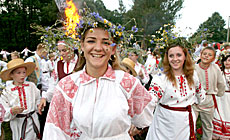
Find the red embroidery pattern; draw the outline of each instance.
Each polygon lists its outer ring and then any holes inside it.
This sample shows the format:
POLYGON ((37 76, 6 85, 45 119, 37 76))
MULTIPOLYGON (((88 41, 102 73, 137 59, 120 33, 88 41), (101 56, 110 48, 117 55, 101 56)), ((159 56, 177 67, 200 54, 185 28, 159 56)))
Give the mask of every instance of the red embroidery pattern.
POLYGON ((161 99, 163 94, 164 94, 164 92, 160 86, 158 84, 154 83, 150 85, 149 90, 150 91, 152 91, 157 98, 158 96, 158 99, 161 99))
MULTIPOLYGON (((223 133, 222 124, 222 122, 221 121, 214 118, 213 123, 213 128, 214 126, 213 133, 214 133, 218 135, 221 135, 223 137, 230 138, 230 133, 223 133)), ((225 125, 229 132, 230 132, 230 122, 223 122, 226 123, 225 125)))
POLYGON ((128 113, 132 118, 136 113, 137 115, 142 113, 142 112, 146 106, 152 99, 151 95, 147 92, 145 88, 139 83, 137 85, 131 94, 130 100, 129 98, 128 101, 129 109, 128 113))
POLYGON ((12 91, 18 90, 20 103, 20 106, 23 107, 25 108, 23 109, 27 109, 26 92, 25 94, 24 86, 29 86, 29 84, 22 84, 22 87, 17 86, 13 88, 11 88, 11 92, 12 91), (23 101, 22 98, 22 93, 23 95, 23 101), (23 106, 23 102, 24 102, 24 106, 23 106))
POLYGON ((206 90, 210 89, 209 88, 209 85, 208 72, 209 71, 205 70, 205 74, 206 84, 206 90))
POLYGON ((201 83, 199 81, 199 86, 196 87, 196 93, 199 94, 201 90, 201 83))
POLYGON ((64 77, 58 84, 60 88, 64 91, 66 95, 72 99, 74 96, 78 88, 78 87, 71 78, 70 74, 69 76, 64 77))
POLYGON ((134 77, 127 73, 125 73, 123 78, 120 84, 121 84, 122 87, 129 93, 133 86, 136 80, 134 77))
POLYGON ((59 128, 65 133, 70 136, 71 135, 71 131, 70 126, 72 119, 72 104, 64 98, 64 97, 60 91, 55 90, 54 95, 52 99, 46 121, 48 122, 46 123, 51 123, 55 125, 55 126, 59 128))
POLYGON ((113 79, 115 79, 115 71, 110 67, 108 67, 108 69, 104 75, 103 76, 103 77, 107 77, 113 79))

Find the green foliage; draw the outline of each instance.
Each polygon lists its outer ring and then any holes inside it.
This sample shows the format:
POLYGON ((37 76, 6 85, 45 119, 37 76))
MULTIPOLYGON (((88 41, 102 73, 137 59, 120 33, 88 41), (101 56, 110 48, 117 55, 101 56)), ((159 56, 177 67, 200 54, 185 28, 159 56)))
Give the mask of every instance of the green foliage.
POLYGON ((18 50, 19 51, 23 50, 26 46, 31 50, 35 50, 36 47, 39 42, 38 37, 34 35, 31 35, 31 32, 34 30, 30 28, 30 24, 33 23, 48 25, 55 22, 57 17, 56 15, 57 11, 57 8, 54 2, 49 0, 22 0, 24 1, 18 0, 7 0, 5 1, 0 3, 0 9, 3 9, 0 13, 0 36, 1 48, 10 51, 18 50))
POLYGON ((209 19, 207 20, 201 24, 200 25, 198 29, 190 39, 194 42, 196 42, 195 41, 199 43, 203 40, 208 40, 210 42, 220 42, 224 40, 225 40, 227 31, 226 30, 224 27, 225 26, 225 22, 224 20, 218 12, 214 12, 211 17, 207 18, 209 19))
POLYGON ((140 38, 139 40, 143 40, 142 43, 142 48, 144 44, 146 44, 149 39, 145 39, 150 35, 153 34, 157 30, 165 24, 169 24, 168 23, 172 24, 176 21, 174 21, 177 16, 177 12, 182 8, 183 0, 134 0, 134 4, 131 10, 128 11, 126 15, 126 19, 132 18, 136 18, 137 26, 143 31, 139 34, 144 38, 140 38))

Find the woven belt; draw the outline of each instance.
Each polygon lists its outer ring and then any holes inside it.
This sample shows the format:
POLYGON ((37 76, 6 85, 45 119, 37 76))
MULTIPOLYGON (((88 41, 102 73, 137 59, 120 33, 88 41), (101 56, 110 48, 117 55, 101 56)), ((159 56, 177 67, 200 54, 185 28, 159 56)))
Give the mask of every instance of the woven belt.
POLYGON ((160 107, 161 106, 164 108, 175 111, 188 111, 189 113, 189 119, 190 133, 190 140, 195 140, 194 126, 192 112, 191 105, 190 105, 186 107, 171 107, 167 105, 164 105, 160 103, 160 107))
POLYGON ((27 114, 17 114, 16 116, 17 118, 21 118, 25 117, 25 118, 22 125, 21 136, 20 140, 21 140, 25 139, 25 135, 27 123, 27 119, 30 118, 32 119, 33 128, 36 134, 38 139, 42 138, 41 137, 41 136, 37 127, 33 119, 32 114, 36 111, 33 111, 27 114))

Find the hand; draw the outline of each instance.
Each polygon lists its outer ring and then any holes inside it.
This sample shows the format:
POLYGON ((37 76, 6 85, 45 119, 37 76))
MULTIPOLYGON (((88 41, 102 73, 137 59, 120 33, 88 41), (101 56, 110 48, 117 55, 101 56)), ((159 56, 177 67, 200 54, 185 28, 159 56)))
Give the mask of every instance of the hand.
POLYGON ((23 112, 24 110, 24 108, 22 107, 17 106, 12 108, 11 109, 12 113, 15 115, 16 115, 23 112))
POLYGON ((144 79, 144 76, 142 70, 140 70, 138 74, 141 79, 144 79))
POLYGON ((141 133, 141 130, 139 130, 133 125, 131 125, 131 128, 129 130, 129 134, 130 136, 134 136, 141 133))
POLYGON ((46 99, 45 98, 41 98, 40 103, 38 106, 38 112, 41 116, 42 115, 42 111, 43 109, 46 105, 46 99))

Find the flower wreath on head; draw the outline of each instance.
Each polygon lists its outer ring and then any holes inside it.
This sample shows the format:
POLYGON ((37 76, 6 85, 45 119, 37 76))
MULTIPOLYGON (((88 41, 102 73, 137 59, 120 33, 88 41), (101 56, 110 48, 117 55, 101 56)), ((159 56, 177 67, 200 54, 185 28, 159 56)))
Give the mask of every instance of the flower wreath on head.
MULTIPOLYGON (((44 27, 39 25, 33 24, 32 23, 31 28, 35 29, 37 31, 33 34, 41 35, 41 41, 46 44, 49 48, 49 50, 53 50, 57 48, 56 47, 58 41, 63 41, 67 43, 65 44, 70 44, 65 46, 70 47, 71 47, 75 49, 79 49, 80 47, 80 42, 82 35, 84 35, 87 30, 88 30, 93 33, 93 29, 99 27, 103 28, 108 31, 109 34, 114 43, 111 44, 111 46, 115 46, 115 44, 118 48, 120 47, 127 46, 131 43, 131 39, 135 38, 134 37, 134 33, 138 31, 138 28, 134 25, 131 30, 127 30, 126 31, 125 26, 119 25, 121 24, 116 25, 112 23, 106 19, 102 18, 98 13, 92 12, 91 12, 89 8, 85 8, 83 9, 79 9, 80 20, 79 23, 73 23, 77 25, 75 29, 72 29, 76 31, 75 38, 70 37, 69 31, 65 30, 66 29, 62 26, 66 24, 66 21, 61 20, 57 20, 55 24, 50 27, 44 27)), ((135 19, 130 19, 130 21, 126 23, 126 25, 133 20, 134 20, 135 23, 135 19)))
POLYGON ((228 56, 230 56, 230 50, 229 49, 227 50, 222 50, 220 54, 219 55, 218 60, 217 60, 220 65, 221 65, 223 59, 227 57, 228 56))
POLYGON ((157 32, 156 30, 156 35, 152 35, 151 38, 153 38, 149 40, 151 44, 156 44, 156 48, 154 49, 158 49, 159 52, 161 56, 163 62, 163 60, 164 56, 167 49, 167 48, 173 44, 175 44, 181 46, 182 46, 188 49, 190 53, 193 51, 192 44, 183 37, 178 37, 178 34, 180 33, 174 32, 175 25, 168 24, 164 24, 163 28, 162 26, 157 32))
POLYGON ((40 26, 42 25, 32 24, 30 25, 31 27, 32 28, 36 30, 36 31, 31 34, 41 35, 40 39, 42 43, 46 44, 46 49, 50 51, 51 52, 55 52, 56 48, 57 50, 56 46, 57 46, 59 41, 64 42, 65 42, 65 46, 69 49, 77 49, 80 45, 80 40, 79 38, 75 38, 75 39, 65 34, 68 32, 64 29, 63 25, 65 22, 61 20, 57 20, 54 25, 46 27, 40 26))
MULTIPOLYGON (((131 43, 131 38, 132 40, 134 36, 133 34, 138 31, 138 28, 135 26, 133 26, 131 30, 127 30, 126 31, 125 26, 119 25, 121 24, 116 25, 100 16, 99 13, 93 12, 91 12, 89 8, 84 8, 83 10, 79 10, 79 13, 81 17, 79 23, 77 23, 76 32, 78 33, 78 37, 81 38, 81 36, 85 34, 85 32, 89 29, 90 32, 93 32, 93 29, 99 27, 103 28, 108 31, 109 35, 114 42, 111 46, 115 46, 116 45, 119 47, 125 46, 131 43)), ((130 19, 133 20, 134 20, 135 23, 135 19, 130 19)), ((128 21, 127 23, 129 23, 128 21)))

